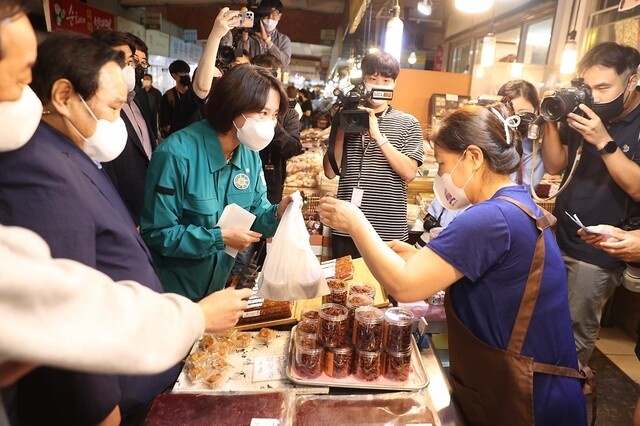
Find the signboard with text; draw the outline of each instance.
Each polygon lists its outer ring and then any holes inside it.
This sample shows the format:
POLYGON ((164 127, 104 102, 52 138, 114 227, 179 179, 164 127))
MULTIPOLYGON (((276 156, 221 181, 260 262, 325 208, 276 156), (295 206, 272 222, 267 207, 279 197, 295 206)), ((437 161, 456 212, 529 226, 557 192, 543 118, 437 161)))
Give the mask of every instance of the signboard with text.
POLYGON ((44 7, 47 30, 51 32, 74 32, 89 35, 94 31, 100 29, 115 29, 115 19, 114 15, 97 8, 88 5, 75 0, 44 0, 44 7))

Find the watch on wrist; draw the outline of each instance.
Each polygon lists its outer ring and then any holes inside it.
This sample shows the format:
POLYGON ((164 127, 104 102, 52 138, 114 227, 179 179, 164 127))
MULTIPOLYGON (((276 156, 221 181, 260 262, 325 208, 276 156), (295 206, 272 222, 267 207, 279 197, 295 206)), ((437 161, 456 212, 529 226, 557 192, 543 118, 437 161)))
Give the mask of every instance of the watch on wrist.
POLYGON ((618 148, 617 144, 613 141, 608 141, 602 149, 598 150, 598 153, 601 155, 610 154, 615 152, 618 148))

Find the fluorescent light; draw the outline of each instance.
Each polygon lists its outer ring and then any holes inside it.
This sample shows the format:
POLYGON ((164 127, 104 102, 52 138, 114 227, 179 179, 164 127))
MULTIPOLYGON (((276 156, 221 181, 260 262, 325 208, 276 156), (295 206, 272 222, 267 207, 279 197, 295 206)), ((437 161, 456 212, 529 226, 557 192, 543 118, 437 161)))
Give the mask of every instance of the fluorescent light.
POLYGON ((397 4, 393 10, 394 16, 388 21, 385 39, 385 51, 394 57, 400 62, 401 46, 402 48, 403 22, 399 19, 400 8, 397 4))
POLYGON ((474 14, 484 12, 490 9, 493 4, 493 0, 455 0, 455 8, 461 12, 474 14))
POLYGON ((428 16, 431 15, 432 11, 432 7, 431 0, 420 0, 417 5, 417 7, 418 11, 424 15, 428 16))
POLYGON ((417 61, 416 51, 412 51, 409 56, 408 59, 408 63, 412 65, 414 65, 417 61))
POLYGON ((490 67, 494 64, 496 45, 496 38, 493 33, 489 33, 483 38, 483 42, 481 54, 481 67, 490 67))
POLYGON ((515 62, 511 64, 511 71, 510 73, 513 78, 522 78, 523 72, 523 63, 521 63, 515 62))
POLYGON ((562 55, 560 70, 560 74, 572 74, 575 70, 576 63, 577 59, 577 44, 575 40, 570 38, 566 43, 562 55))

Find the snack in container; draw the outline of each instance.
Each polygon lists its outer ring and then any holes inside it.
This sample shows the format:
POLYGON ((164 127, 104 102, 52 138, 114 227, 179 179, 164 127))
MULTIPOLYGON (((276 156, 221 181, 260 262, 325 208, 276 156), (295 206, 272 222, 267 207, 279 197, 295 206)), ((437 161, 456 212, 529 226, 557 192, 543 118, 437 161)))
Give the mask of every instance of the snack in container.
POLYGON ((206 351, 210 347, 214 345, 218 342, 216 338, 211 334, 205 334, 202 338, 200 343, 200 347, 204 350, 206 351))
POLYGON ((399 307, 394 307, 384 310, 384 331, 383 344, 385 349, 397 352, 401 352, 409 349, 411 344, 412 328, 414 317, 413 313, 406 309, 399 307))
POLYGON ((306 307, 301 310, 301 315, 300 319, 302 320, 317 321, 319 320, 319 313, 318 308, 312 307, 306 307))
POLYGON ((258 333, 256 336, 256 339, 263 343, 269 343, 275 339, 276 337, 276 331, 268 328, 262 328, 258 333))
POLYGON ((326 348, 324 355, 324 371, 327 376, 335 378, 345 378, 351 374, 353 361, 353 346, 348 343, 344 343, 336 348, 326 348))
POLYGON ((327 282, 330 292, 328 295, 323 296, 323 303, 334 303, 339 304, 345 306, 347 301, 348 290, 347 285, 345 281, 341 279, 328 279, 327 282))
POLYGON ((335 272, 334 277, 338 279, 347 280, 352 279, 354 271, 351 255, 347 255, 336 259, 335 262, 335 272))
POLYGON ((234 336, 237 332, 238 331, 234 328, 230 328, 221 332, 213 333, 212 336, 219 340, 221 339, 225 340, 230 338, 234 336))
POLYGON ((296 327, 296 338, 301 339, 306 339, 317 340, 318 328, 318 323, 306 320, 298 323, 296 327))
POLYGON ((381 374, 382 362, 382 351, 363 351, 356 349, 356 353, 354 363, 354 374, 356 378, 366 381, 373 381, 379 378, 381 374))
POLYGON ((375 296, 376 290, 374 286, 368 283, 362 282, 353 282, 350 286, 349 290, 349 294, 365 294, 375 300, 375 296))
POLYGON ((244 349, 250 346, 252 338, 250 333, 246 332, 237 332, 231 339, 234 344, 236 350, 237 349, 244 349))
POLYGON ((209 353, 205 351, 196 351, 192 353, 188 356, 186 360, 186 364, 197 367, 206 365, 209 358, 209 353))
POLYGON ((360 307, 367 306, 373 306, 374 302, 372 298, 367 295, 361 294, 350 294, 348 297, 346 306, 348 309, 347 334, 347 338, 353 342, 353 334, 355 313, 356 309, 360 307))
POLYGON ((187 368, 187 375, 193 384, 194 383, 199 383, 205 378, 208 371, 207 369, 203 367, 199 367, 192 365, 187 368))
POLYGON ((355 314, 353 336, 353 341, 357 349, 365 351, 377 351, 381 349, 383 336, 384 324, 383 326, 384 314, 380 309, 371 306, 364 306, 356 309, 355 314))
POLYGON ((320 344, 329 347, 336 347, 340 345, 345 341, 346 337, 348 315, 348 311, 346 307, 335 303, 327 303, 322 305, 319 312, 320 320, 320 326, 318 340, 320 344))
POLYGON ((322 373, 323 367, 323 348, 316 345, 315 341, 308 339, 307 340, 295 339, 294 367, 300 375, 306 378, 316 378, 322 373))
POLYGON ((412 350, 410 346, 409 350, 400 352, 386 350, 384 355, 383 372, 383 377, 395 381, 406 381, 408 378, 411 371, 411 362, 412 350))
POLYGON ((214 371, 207 377, 201 381, 201 382, 214 389, 219 387, 223 384, 223 380, 225 376, 223 372, 215 371, 214 371))

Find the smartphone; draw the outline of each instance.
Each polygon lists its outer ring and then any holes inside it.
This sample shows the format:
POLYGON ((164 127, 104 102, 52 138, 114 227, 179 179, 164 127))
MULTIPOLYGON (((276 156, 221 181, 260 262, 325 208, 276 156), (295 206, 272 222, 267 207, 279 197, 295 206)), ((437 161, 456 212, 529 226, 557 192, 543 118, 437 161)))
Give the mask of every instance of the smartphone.
POLYGON ((235 27, 246 28, 252 28, 254 25, 254 11, 230 11, 226 14, 235 14, 240 17, 240 23, 235 27))

